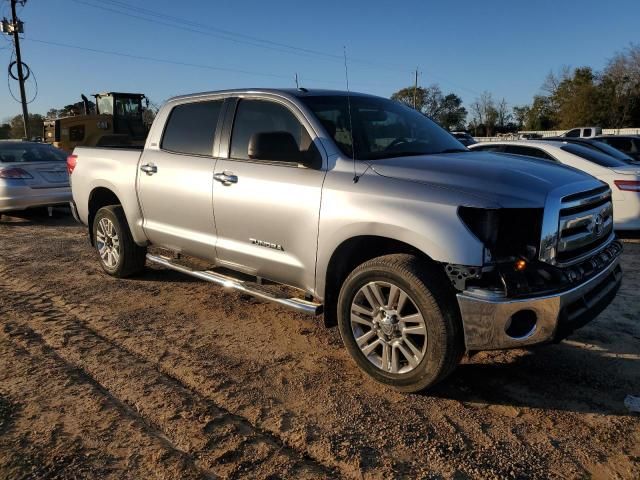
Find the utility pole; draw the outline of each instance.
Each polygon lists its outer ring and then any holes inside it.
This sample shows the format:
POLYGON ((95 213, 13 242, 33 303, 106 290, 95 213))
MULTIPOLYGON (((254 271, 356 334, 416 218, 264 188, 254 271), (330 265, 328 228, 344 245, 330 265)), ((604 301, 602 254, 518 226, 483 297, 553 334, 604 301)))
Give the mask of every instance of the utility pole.
MULTIPOLYGON (((19 39, 19 34, 20 30, 16 10, 16 6, 18 0, 11 0, 11 5, 13 28, 13 35, 16 57, 16 61, 20 91, 24 124, 25 137, 31 140, 31 135, 25 90, 23 67, 19 39)), ((24 6, 25 0, 22 3, 24 6)))
POLYGON ((415 73, 414 93, 413 98, 413 108, 416 109, 417 109, 417 97, 418 77, 418 68, 417 66, 415 73))

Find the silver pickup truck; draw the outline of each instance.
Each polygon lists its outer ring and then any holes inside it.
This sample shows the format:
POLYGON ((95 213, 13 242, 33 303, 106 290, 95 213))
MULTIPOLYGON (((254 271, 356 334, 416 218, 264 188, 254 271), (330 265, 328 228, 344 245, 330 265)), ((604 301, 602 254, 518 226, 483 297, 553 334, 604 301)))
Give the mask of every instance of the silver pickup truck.
POLYGON ((356 363, 375 380, 403 391, 417 391, 437 383, 453 370, 465 352, 509 348, 558 341, 599 314, 613 299, 621 283, 620 255, 623 248, 613 233, 611 196, 608 186, 584 173, 543 160, 470 151, 430 119, 394 101, 368 95, 333 91, 258 89, 204 93, 172 98, 159 111, 143 150, 116 148, 76 148, 68 160, 76 218, 89 227, 89 237, 105 272, 120 278, 138 273, 147 261, 310 314, 323 314, 326 326, 338 326, 345 346, 356 363), (184 256, 195 257, 211 267, 201 269, 186 265, 184 256), (293 287, 273 290, 272 282, 293 287))

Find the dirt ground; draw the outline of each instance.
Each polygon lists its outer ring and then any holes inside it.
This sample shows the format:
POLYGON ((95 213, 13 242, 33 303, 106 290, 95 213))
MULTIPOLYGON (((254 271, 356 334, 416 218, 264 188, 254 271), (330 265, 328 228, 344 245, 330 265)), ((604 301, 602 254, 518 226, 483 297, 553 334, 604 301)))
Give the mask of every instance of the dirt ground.
POLYGON ((628 413, 623 404, 626 394, 640 395, 640 242, 626 242, 623 260, 625 282, 616 300, 599 318, 560 344, 531 349, 479 354, 465 361, 449 379, 429 393, 409 395, 389 391, 366 378, 348 358, 336 330, 325 330, 321 321, 162 269, 149 267, 140 277, 121 281, 104 275, 81 227, 69 217, 0 220, 0 479, 176 478, 428 478, 540 478, 640 479, 640 416, 628 413))

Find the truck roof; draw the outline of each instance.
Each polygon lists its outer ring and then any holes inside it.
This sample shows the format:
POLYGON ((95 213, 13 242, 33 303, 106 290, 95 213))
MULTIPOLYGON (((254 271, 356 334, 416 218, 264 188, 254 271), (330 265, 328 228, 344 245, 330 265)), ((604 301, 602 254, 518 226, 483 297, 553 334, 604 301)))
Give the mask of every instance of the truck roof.
POLYGON ((235 89, 200 92, 172 97, 167 101, 173 101, 216 94, 231 95, 235 94, 258 93, 285 94, 285 95, 299 98, 313 96, 344 96, 348 95, 355 96, 373 97, 373 95, 356 92, 349 92, 342 90, 321 89, 299 88, 242 88, 240 89, 235 89))

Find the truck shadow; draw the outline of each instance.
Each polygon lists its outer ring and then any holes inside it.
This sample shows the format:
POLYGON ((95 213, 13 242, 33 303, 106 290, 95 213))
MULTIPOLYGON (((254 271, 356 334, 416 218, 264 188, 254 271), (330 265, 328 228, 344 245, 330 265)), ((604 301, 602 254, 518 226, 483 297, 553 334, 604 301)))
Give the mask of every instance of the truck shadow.
POLYGON ((23 212, 17 212, 9 214, 0 214, 0 225, 8 227, 15 227, 15 228, 32 226, 55 227, 82 227, 72 216, 69 209, 65 207, 55 207, 50 217, 46 209, 41 209, 27 210, 23 212))
POLYGON ((621 416, 632 416, 623 405, 626 394, 638 395, 640 387, 637 372, 640 372, 640 352, 619 357, 604 350, 590 350, 563 342, 561 344, 535 348, 514 358, 512 352, 497 352, 479 355, 466 363, 462 363, 452 375, 441 384, 428 391, 424 395, 460 401, 466 405, 482 408, 497 406, 519 408, 553 409, 578 413, 591 413, 621 416))
POLYGON ((128 281, 135 282, 160 282, 167 283, 171 282, 182 283, 204 283, 203 281, 185 274, 170 269, 150 268, 148 266, 140 273, 128 279, 128 281))

